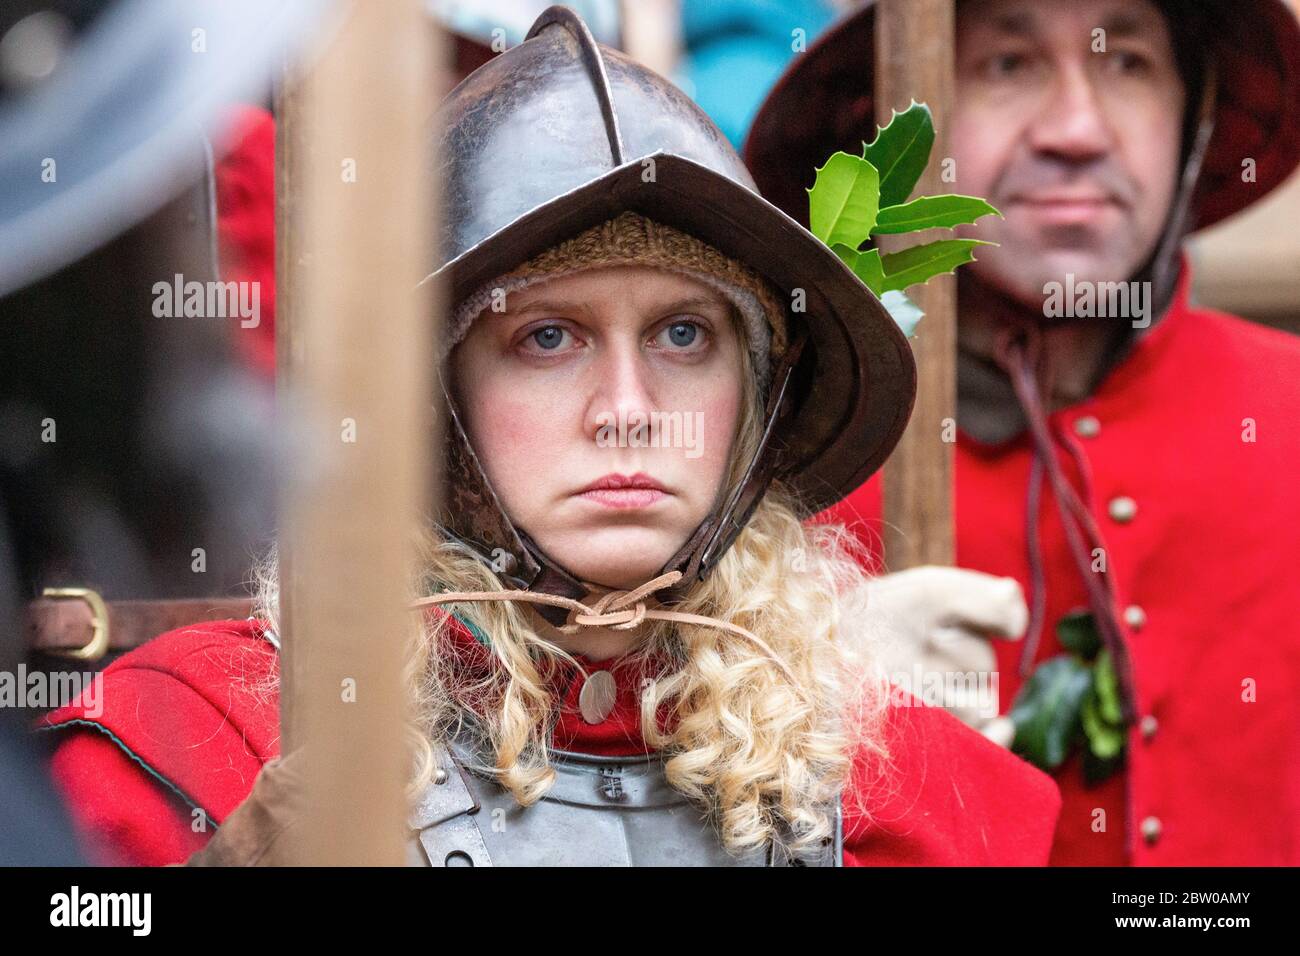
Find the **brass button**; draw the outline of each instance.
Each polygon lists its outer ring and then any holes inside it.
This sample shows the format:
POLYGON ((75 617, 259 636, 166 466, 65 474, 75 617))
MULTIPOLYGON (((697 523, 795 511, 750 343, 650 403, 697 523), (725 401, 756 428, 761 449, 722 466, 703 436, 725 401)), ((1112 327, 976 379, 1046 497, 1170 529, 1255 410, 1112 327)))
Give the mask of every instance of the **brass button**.
POLYGON ((611 674, 607 671, 596 671, 587 678, 582 687, 579 696, 579 708, 584 721, 590 724, 598 724, 604 721, 613 710, 616 697, 616 684, 611 674))
POLYGON ((1126 624, 1133 630, 1140 630, 1145 624, 1147 620, 1146 614, 1143 608, 1137 605, 1130 605, 1123 611, 1123 618, 1126 624))
POLYGON ((1108 513, 1113 520, 1119 523, 1130 523, 1137 514, 1137 503, 1133 498, 1126 496, 1117 496, 1108 502, 1108 513))
POLYGON ((1148 845, 1154 845, 1160 838, 1162 831, 1162 824, 1159 818, 1155 816, 1148 816, 1142 820, 1140 827, 1141 832, 1144 839, 1148 845))
POLYGON ((1074 429, 1077 435, 1086 438, 1092 438, 1099 435, 1101 427, 1100 421, 1097 417, 1089 415, 1084 415, 1075 420, 1074 425, 1074 429))
POLYGON ((1154 737, 1158 729, 1158 719, 1152 714, 1147 714, 1141 718, 1139 726, 1143 738, 1147 741, 1151 741, 1154 737))

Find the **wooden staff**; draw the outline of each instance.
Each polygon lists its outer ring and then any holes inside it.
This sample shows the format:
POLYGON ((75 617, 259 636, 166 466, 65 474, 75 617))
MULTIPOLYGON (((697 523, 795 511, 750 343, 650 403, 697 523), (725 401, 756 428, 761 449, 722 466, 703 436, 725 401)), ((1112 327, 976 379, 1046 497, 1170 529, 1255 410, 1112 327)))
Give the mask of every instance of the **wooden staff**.
POLYGON ((305 836, 293 855, 304 864, 392 865, 404 862, 405 783, 409 767, 402 729, 406 714, 401 674, 409 630, 406 586, 414 558, 413 533, 432 498, 432 346, 438 312, 430 295, 412 291, 430 269, 435 231, 426 124, 434 96, 435 44, 419 0, 367 0, 351 4, 320 55, 288 75, 278 103, 277 174, 277 347, 282 462, 280 635, 282 640, 282 753, 302 747, 309 808, 305 836))
MULTIPOLYGON (((893 571, 924 564, 955 564, 953 468, 956 404, 956 285, 954 276, 942 276, 908 293, 925 312, 913 343, 919 376, 918 397, 909 428, 883 471, 886 567, 893 571)), ((876 111, 880 124, 888 123, 893 110, 903 111, 913 99, 930 105, 938 132, 931 163, 918 185, 916 195, 932 195, 954 191, 940 180, 942 160, 950 155, 946 144, 954 90, 954 0, 879 0, 876 7, 876 111)), ((919 241, 931 241, 924 233, 919 241)))
POLYGON ((681 0, 621 0, 620 7, 622 30, 623 50, 630 56, 663 76, 672 76, 681 55, 681 0))

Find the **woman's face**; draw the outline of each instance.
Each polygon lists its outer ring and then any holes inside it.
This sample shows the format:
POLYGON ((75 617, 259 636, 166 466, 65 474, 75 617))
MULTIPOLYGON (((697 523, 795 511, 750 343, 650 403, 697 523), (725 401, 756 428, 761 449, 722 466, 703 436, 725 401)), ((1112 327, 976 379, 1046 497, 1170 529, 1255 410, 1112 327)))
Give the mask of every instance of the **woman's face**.
POLYGON ((727 298, 701 282, 651 267, 615 265, 547 281, 507 296, 503 311, 484 310, 452 356, 454 386, 468 436, 507 514, 554 560, 585 581, 618 589, 634 588, 654 575, 712 510, 726 474, 742 408, 742 344, 727 298))

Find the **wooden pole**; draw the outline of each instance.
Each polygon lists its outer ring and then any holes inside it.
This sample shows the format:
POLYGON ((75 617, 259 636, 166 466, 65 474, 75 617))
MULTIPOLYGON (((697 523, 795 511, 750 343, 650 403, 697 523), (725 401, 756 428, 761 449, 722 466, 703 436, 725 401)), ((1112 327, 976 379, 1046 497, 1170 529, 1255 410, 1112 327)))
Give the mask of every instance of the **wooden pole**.
POLYGON ((672 76, 681 55, 681 17, 680 0, 621 0, 620 9, 622 19, 623 49, 629 56, 663 76, 672 76))
MULTIPOLYGON (((890 571, 926 564, 953 565, 955 561, 953 510, 953 462, 956 410, 956 285, 954 276, 944 276, 908 293, 925 312, 913 344, 919 372, 918 395, 914 413, 903 439, 884 468, 885 561, 890 571)), ((876 111, 880 124, 888 123, 893 110, 903 111, 914 99, 931 106, 938 134, 931 162, 914 195, 932 195, 953 191, 939 180, 942 160, 950 155, 946 144, 954 90, 954 0, 879 0, 876 6, 876 111)), ((924 233, 911 241, 931 241, 924 233)))
POLYGON ((433 38, 419 0, 367 0, 350 4, 324 48, 301 73, 291 73, 279 99, 277 340, 282 444, 281 576, 282 753, 303 747, 309 813, 294 859, 305 864, 392 865, 404 862, 407 760, 402 731, 406 705, 401 675, 410 623, 406 588, 414 557, 414 531, 431 500, 434 303, 414 289, 430 268, 435 231, 426 124, 434 97, 433 38))

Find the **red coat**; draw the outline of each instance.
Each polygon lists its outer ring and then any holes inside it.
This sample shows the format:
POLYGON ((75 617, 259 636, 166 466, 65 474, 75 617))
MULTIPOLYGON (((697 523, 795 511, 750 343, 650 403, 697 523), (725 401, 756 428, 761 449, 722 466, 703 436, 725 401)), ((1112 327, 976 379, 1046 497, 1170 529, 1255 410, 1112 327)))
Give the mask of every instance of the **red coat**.
MULTIPOLYGON (((262 764, 278 753, 278 696, 265 688, 278 666, 275 652, 252 621, 226 621, 172 631, 114 662, 104 671, 103 714, 94 720, 77 704, 53 713, 43 722, 49 732, 67 735, 53 755, 52 770, 82 831, 99 846, 101 859, 152 866, 181 861, 204 844, 212 830, 201 828, 205 815, 219 824, 248 793, 262 764)), ((859 813, 846 813, 845 865, 979 864, 1044 865, 1061 800, 1050 778, 971 731, 941 710, 918 707, 892 707, 887 725, 892 761, 886 773, 866 759, 857 761, 852 781, 871 809, 870 823, 859 813)), ((558 745, 591 753, 622 754, 637 752, 638 676, 624 668, 613 671, 619 691, 613 712, 602 724, 588 725, 578 716, 576 672, 564 674, 566 704, 554 736, 558 745)), ((456 652, 485 660, 486 651, 464 627, 455 628, 456 652)), ((583 661, 588 670, 609 669, 612 662, 583 661)))
MULTIPOLYGON (((1092 789, 1084 787, 1077 758, 1055 774, 1064 800, 1052 860, 1057 864, 1300 865, 1300 574, 1300 339, 1188 304, 1186 269, 1177 301, 1087 400, 1049 416, 1054 431, 1083 451, 1093 493, 1089 506, 1101 530, 1121 612, 1133 608, 1124 626, 1135 669, 1140 722, 1129 734, 1129 770, 1092 789), (1137 503, 1131 520, 1112 506, 1121 497, 1137 503), (1106 832, 1093 832, 1098 807, 1106 811, 1106 832)), ((1030 583, 1026 553, 1026 492, 1031 456, 1027 435, 995 448, 958 434, 955 474, 958 565, 1030 583)), ((1045 486, 1040 512, 1047 595, 1046 627, 1037 660, 1060 652, 1053 625, 1067 611, 1087 605, 1050 490, 1045 486)), ((827 515, 863 528, 868 545, 880 535, 880 484, 874 479, 827 515)), ((1018 644, 997 642, 1003 712, 1021 685, 1018 644)), ((1067 456, 1060 455, 1073 482, 1083 487, 1067 456)))

